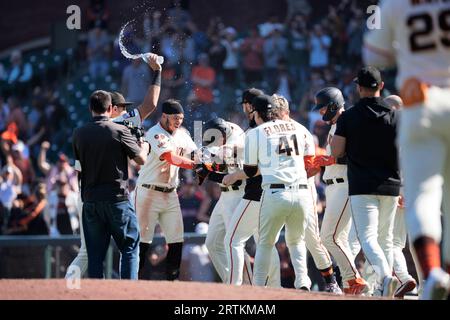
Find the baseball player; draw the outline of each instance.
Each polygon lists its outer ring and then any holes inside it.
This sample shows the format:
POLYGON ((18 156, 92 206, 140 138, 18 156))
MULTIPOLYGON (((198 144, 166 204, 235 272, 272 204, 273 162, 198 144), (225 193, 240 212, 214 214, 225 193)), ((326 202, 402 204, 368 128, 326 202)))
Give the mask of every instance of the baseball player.
MULTIPOLYGON (((229 173, 233 173, 242 168, 243 164, 243 149, 245 141, 245 132, 237 125, 219 118, 208 121, 204 126, 203 143, 207 150, 213 153, 212 161, 219 163, 224 165, 224 169, 220 170, 222 173, 213 172, 208 174, 208 179, 220 184, 222 193, 212 212, 209 224, 209 228, 205 242, 212 262, 217 272, 224 283, 229 283, 229 276, 230 270, 227 261, 228 254, 227 253, 225 238, 233 213, 240 202, 244 193, 244 183, 240 180, 228 186, 223 183, 223 178, 229 173)), ((251 268, 249 255, 245 253, 243 259, 245 263, 239 267, 244 270, 248 280, 251 284, 251 268)))
POLYGON ((180 168, 191 169, 195 167, 193 152, 198 149, 188 132, 181 127, 184 117, 184 110, 178 101, 170 99, 162 103, 162 115, 159 123, 148 130, 145 137, 151 146, 151 150, 145 165, 141 167, 136 184, 135 199, 135 206, 140 228, 140 276, 146 259, 146 254, 153 239, 155 227, 159 223, 169 247, 166 260, 166 272, 167 280, 174 280, 178 278, 181 260, 184 229, 179 201, 176 191, 179 181, 178 173, 180 168), (185 155, 191 157, 186 159, 185 155))
POLYGON ((254 285, 261 286, 266 286, 272 251, 281 230, 285 225, 286 233, 286 241, 297 280, 299 276, 301 254, 300 244, 303 239, 308 219, 308 210, 313 210, 313 205, 307 182, 307 176, 304 162, 306 157, 309 162, 315 153, 314 147, 306 143, 306 129, 293 122, 275 119, 273 112, 274 103, 271 97, 266 95, 261 95, 253 99, 252 104, 255 110, 255 121, 259 125, 247 134, 245 148, 245 160, 244 171, 248 177, 254 177, 260 171, 263 178, 262 186, 263 190, 258 225, 259 238, 256 252, 254 270, 254 285))
MULTIPOLYGON (((405 205, 408 230, 422 270, 425 281, 422 299, 446 299, 450 289, 450 275, 442 270, 439 245, 442 234, 440 210, 442 201, 444 209, 444 225, 447 231, 450 221, 448 203, 449 196, 450 166, 448 154, 450 131, 450 41, 447 33, 450 28, 450 3, 446 1, 415 1, 399 0, 397 1, 382 1, 381 6, 382 29, 370 31, 365 37, 365 45, 364 56, 366 63, 381 66, 389 66, 398 65, 397 87, 404 102, 404 109, 401 113, 400 130, 398 139, 400 147, 400 161, 404 178, 405 205), (427 161, 432 154, 433 161, 427 161)), ((445 232, 444 237, 444 262, 448 268, 450 264, 450 232, 445 232)))
POLYGON ((323 177, 326 186, 326 206, 320 234, 325 246, 334 257, 339 267, 343 283, 344 294, 357 294, 366 293, 369 289, 367 284, 359 273, 355 265, 355 257, 352 253, 349 244, 349 233, 351 226, 351 215, 349 205, 347 174, 347 169, 345 157, 336 160, 331 156, 331 152, 329 144, 336 129, 336 124, 337 120, 344 110, 344 106, 345 102, 342 93, 339 89, 332 87, 326 87, 316 93, 315 97, 316 103, 314 110, 318 110, 322 116, 322 120, 332 125, 328 135, 327 156, 316 156, 315 163, 318 166, 325 166, 325 171, 323 177))
MULTIPOLYGON (((308 223, 305 232, 305 241, 306 247, 310 252, 317 268, 320 272, 326 284, 325 291, 337 294, 341 294, 342 292, 336 280, 335 274, 332 265, 332 260, 326 248, 322 243, 319 233, 318 219, 316 206, 317 200, 317 192, 315 184, 314 177, 320 170, 320 168, 306 167, 308 178, 308 184, 313 204, 313 210, 308 212, 308 223)), ((276 94, 272 96, 274 103, 274 111, 279 119, 293 122, 300 126, 301 126, 289 117, 289 104, 286 98, 276 94)), ((305 127, 306 141, 308 148, 315 148, 315 145, 313 137, 305 127)), ((306 274, 303 274, 301 282, 302 283, 297 286, 309 288, 307 284, 309 279, 307 272, 307 268, 305 265, 306 274)), ((306 256, 304 261, 307 261, 306 256)))
POLYGON ((395 140, 397 131, 398 113, 385 105, 380 97, 384 84, 378 69, 371 67, 365 67, 360 70, 355 81, 361 99, 353 107, 341 114, 337 122, 335 133, 330 144, 332 155, 337 158, 347 155, 348 167, 347 173, 349 189, 349 204, 355 229, 366 259, 373 267, 377 275, 377 295, 392 297, 398 285, 398 280, 392 276, 392 269, 393 257, 392 248, 394 219, 401 185, 400 172, 398 165, 398 150, 395 140))
MULTIPOLYGON (((246 180, 245 191, 244 195, 234 211, 230 220, 225 237, 225 247, 227 259, 227 269, 228 273, 227 278, 227 283, 240 286, 243 282, 243 270, 252 280, 253 274, 251 268, 248 268, 245 257, 246 257, 244 247, 246 242, 252 235, 258 244, 258 217, 260 209, 260 201, 262 193, 261 185, 262 181, 261 174, 246 180)), ((254 97, 264 94, 261 90, 253 88, 244 91, 242 98, 242 102, 243 110, 249 121, 249 125, 250 129, 256 127, 254 120, 254 109, 251 103, 254 97)), ((275 247, 272 250, 269 275, 267 286, 272 287, 281 287, 280 270, 280 262, 278 253, 275 247)), ((228 186, 247 177, 241 169, 235 172, 231 173, 224 177, 222 182, 228 186)))
MULTIPOLYGON (((127 120, 135 126, 141 128, 143 120, 147 118, 156 108, 158 103, 161 86, 161 75, 162 69, 161 65, 157 63, 158 56, 155 54, 149 54, 149 65, 153 71, 153 76, 152 81, 142 104, 132 111, 127 112, 126 107, 133 104, 132 102, 126 102, 123 96, 118 92, 110 92, 113 108, 111 116, 112 121, 119 123, 127 120)), ((80 222, 80 232, 81 244, 79 252, 67 269, 65 278, 68 278, 76 275, 75 269, 80 270, 80 276, 84 276, 87 270, 88 261, 82 224, 80 222)), ((81 212, 82 205, 81 198, 79 194, 78 205, 79 220, 82 221, 81 212)), ((75 170, 81 173, 81 167, 77 161, 75 164, 75 170)))

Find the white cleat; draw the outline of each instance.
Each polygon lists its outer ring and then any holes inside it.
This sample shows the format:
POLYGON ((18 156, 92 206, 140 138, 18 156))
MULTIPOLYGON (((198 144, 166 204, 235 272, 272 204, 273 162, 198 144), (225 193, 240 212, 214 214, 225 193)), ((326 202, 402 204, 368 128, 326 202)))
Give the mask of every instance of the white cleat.
POLYGON ((383 281, 382 292, 382 296, 384 297, 388 297, 393 298, 394 296, 394 294, 399 284, 399 280, 395 277, 391 276, 386 276, 383 281))
POLYGON ((342 295, 343 293, 341 289, 337 283, 336 282, 332 282, 334 283, 326 284, 325 288, 325 292, 334 293, 332 294, 342 295))
POLYGON ((446 300, 449 294, 450 288, 450 275, 441 269, 439 268, 434 268, 430 273, 423 287, 423 291, 420 296, 420 300, 446 300))

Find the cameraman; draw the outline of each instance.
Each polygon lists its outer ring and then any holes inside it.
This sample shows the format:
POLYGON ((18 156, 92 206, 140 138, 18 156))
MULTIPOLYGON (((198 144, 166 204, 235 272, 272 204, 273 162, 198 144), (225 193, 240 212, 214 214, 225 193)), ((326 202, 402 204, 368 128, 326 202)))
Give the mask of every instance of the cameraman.
MULTIPOLYGON (((115 122, 125 125, 129 128, 132 135, 136 137, 139 142, 145 133, 141 127, 144 120, 156 109, 159 99, 161 84, 161 75, 162 69, 161 65, 156 62, 158 56, 154 54, 149 54, 149 65, 153 71, 152 81, 142 104, 135 109, 127 112, 127 106, 132 105, 132 102, 127 102, 123 96, 123 95, 118 92, 111 92, 112 109, 110 118, 115 122)), ((67 269, 66 278, 71 278, 77 274, 72 274, 74 268, 78 268, 82 277, 86 273, 88 261, 82 223, 81 225, 80 231, 81 241, 81 246, 78 254, 67 269)), ((80 221, 82 221, 81 209, 79 215, 80 221)), ((81 169, 78 165, 77 171, 81 172, 81 169)))
POLYGON ((107 92, 99 90, 94 92, 90 98, 90 109, 93 117, 92 121, 75 130, 73 136, 73 147, 76 160, 81 168, 81 195, 83 203, 83 211, 82 220, 88 255, 88 273, 90 278, 103 278, 103 263, 111 236, 113 237, 121 254, 121 262, 120 271, 122 279, 137 279, 139 240, 139 228, 135 215, 128 198, 128 158, 142 165, 147 157, 149 146, 146 142, 140 148, 128 128, 122 125, 109 121, 112 111, 111 95, 107 92))

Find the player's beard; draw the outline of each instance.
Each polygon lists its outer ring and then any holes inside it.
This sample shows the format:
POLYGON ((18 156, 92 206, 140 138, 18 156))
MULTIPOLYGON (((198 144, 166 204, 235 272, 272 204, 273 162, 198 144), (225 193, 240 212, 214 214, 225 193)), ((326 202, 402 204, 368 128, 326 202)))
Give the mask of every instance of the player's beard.
POLYGON ((173 129, 172 131, 170 127, 170 122, 168 118, 166 118, 165 126, 166 126, 168 132, 171 134, 173 133, 173 129))
POLYGON ((257 127, 257 124, 255 120, 255 118, 253 115, 252 119, 249 120, 249 126, 250 128, 254 128, 257 127))

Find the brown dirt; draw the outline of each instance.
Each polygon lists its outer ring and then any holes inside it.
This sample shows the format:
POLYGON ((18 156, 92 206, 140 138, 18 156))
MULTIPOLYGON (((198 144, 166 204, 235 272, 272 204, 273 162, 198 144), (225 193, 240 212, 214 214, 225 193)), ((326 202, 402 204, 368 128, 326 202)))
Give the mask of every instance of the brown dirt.
POLYGON ((374 299, 347 295, 340 296, 324 293, 306 293, 291 289, 279 289, 244 286, 238 287, 215 283, 148 281, 91 280, 83 279, 80 284, 80 289, 68 289, 65 279, 57 280, 0 280, 0 300, 117 300, 341 300, 364 299, 374 299))

